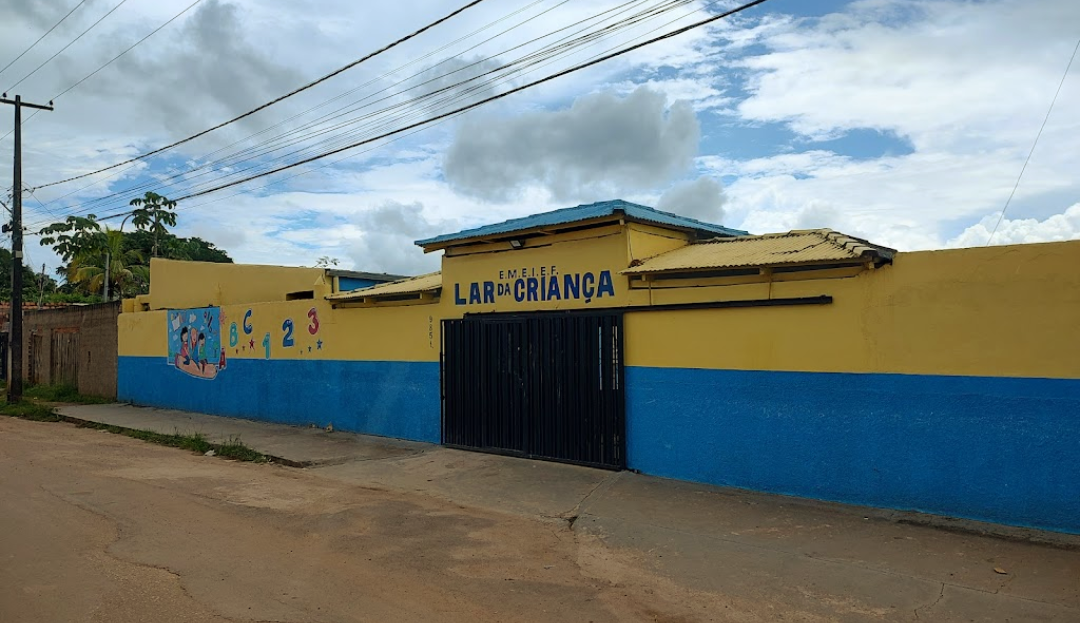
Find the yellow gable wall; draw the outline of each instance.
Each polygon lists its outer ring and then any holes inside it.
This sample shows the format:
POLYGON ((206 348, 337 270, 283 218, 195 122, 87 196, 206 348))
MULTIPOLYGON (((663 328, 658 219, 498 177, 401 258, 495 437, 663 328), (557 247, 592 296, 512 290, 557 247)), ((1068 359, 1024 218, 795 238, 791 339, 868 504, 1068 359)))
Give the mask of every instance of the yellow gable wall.
POLYGON ((151 283, 150 304, 152 309, 189 308, 284 300, 287 293, 313 290, 317 300, 332 292, 332 286, 323 269, 195 262, 153 259, 151 263, 151 283))
POLYGON ((477 313, 618 307, 631 304, 628 278, 620 274, 629 264, 625 227, 613 225, 598 229, 528 239, 524 248, 513 251, 506 242, 491 246, 473 245, 469 254, 451 253, 443 260, 441 304, 447 317, 459 317, 466 313, 477 313), (552 279, 557 296, 552 294, 552 279), (494 250, 482 252, 486 247, 494 250))
POLYGON ((652 291, 653 304, 831 295, 835 299, 830 305, 631 313, 626 316, 626 359, 628 365, 728 369, 1080 378, 1080 242, 1071 242, 897 254, 894 264, 852 278, 652 291))

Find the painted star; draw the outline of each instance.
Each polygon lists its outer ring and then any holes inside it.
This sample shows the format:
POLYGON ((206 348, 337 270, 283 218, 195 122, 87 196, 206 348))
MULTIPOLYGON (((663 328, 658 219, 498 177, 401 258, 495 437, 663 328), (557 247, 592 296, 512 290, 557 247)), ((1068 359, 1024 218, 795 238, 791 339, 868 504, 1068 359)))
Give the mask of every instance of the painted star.
POLYGON ((309 345, 307 348, 307 352, 312 352, 312 347, 309 345))
POLYGON ((255 347, 255 344, 254 339, 250 339, 249 344, 250 347, 253 351, 255 347))
POLYGON ((317 343, 317 348, 318 350, 322 350, 323 345, 323 341, 322 340, 318 340, 317 343))

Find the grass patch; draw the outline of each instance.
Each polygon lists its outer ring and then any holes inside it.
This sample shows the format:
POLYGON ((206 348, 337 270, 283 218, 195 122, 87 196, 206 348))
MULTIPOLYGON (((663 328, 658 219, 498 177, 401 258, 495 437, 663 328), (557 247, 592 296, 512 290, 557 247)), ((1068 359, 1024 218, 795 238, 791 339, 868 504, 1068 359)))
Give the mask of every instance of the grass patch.
POLYGON ((235 460, 257 462, 264 462, 268 459, 266 456, 247 446, 241 441, 239 437, 231 437, 223 443, 218 445, 215 450, 217 455, 235 460))
POLYGON ((216 456, 236 460, 252 462, 264 462, 269 461, 267 457, 242 443, 239 438, 230 438, 222 444, 214 444, 208 441, 205 436, 200 433, 185 435, 177 433, 171 434, 166 434, 149 431, 124 428, 110 425, 86 422, 78 426, 102 430, 156 444, 188 450, 200 454, 213 450, 216 456))
POLYGON ((81 395, 76 387, 68 385, 35 385, 26 387, 23 393, 25 397, 45 402, 75 403, 82 404, 104 404, 116 401, 101 397, 81 395))
MULTIPOLYGON (((221 444, 212 444, 200 433, 185 435, 177 433, 166 434, 143 430, 132 429, 92 422, 79 422, 78 427, 101 430, 160 445, 182 449, 201 454, 213 450, 216 456, 235 460, 251 462, 268 462, 268 457, 247 446, 237 437, 231 437, 221 444)), ((0 414, 22 419, 39 422, 57 422, 64 421, 62 417, 54 412, 54 408, 31 401, 24 401, 17 403, 0 403, 0 414)))
POLYGON ((52 408, 38 403, 24 400, 17 403, 10 403, 4 402, 0 408, 0 413, 13 417, 41 422, 60 422, 62 418, 54 412, 52 408))

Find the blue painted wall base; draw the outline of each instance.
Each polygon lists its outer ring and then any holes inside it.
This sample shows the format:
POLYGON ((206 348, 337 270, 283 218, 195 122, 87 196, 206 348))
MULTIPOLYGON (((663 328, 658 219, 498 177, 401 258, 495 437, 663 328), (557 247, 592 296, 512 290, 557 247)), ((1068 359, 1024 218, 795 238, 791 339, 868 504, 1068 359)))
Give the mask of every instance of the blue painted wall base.
POLYGON ((628 466, 651 475, 855 504, 915 511, 1080 534, 1080 380, 774 372, 630 367, 626 370, 628 466))
POLYGON ((322 426, 333 423, 334 429, 396 438, 437 443, 440 439, 439 364, 426 362, 374 362, 307 360, 267 360, 235 359, 212 381, 192 377, 167 364, 164 357, 119 357, 118 394, 120 400, 146 405, 296 425, 316 424, 322 426))

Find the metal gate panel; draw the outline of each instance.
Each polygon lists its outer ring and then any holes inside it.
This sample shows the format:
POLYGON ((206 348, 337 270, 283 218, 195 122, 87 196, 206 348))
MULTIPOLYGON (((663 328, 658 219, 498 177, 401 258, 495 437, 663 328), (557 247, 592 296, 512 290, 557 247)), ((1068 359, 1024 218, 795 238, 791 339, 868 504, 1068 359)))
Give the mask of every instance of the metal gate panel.
POLYGON ((442 382, 443 411, 442 438, 445 445, 514 455, 620 469, 625 467, 625 402, 623 392, 622 339, 622 314, 602 313, 541 314, 495 315, 443 321, 442 382))

